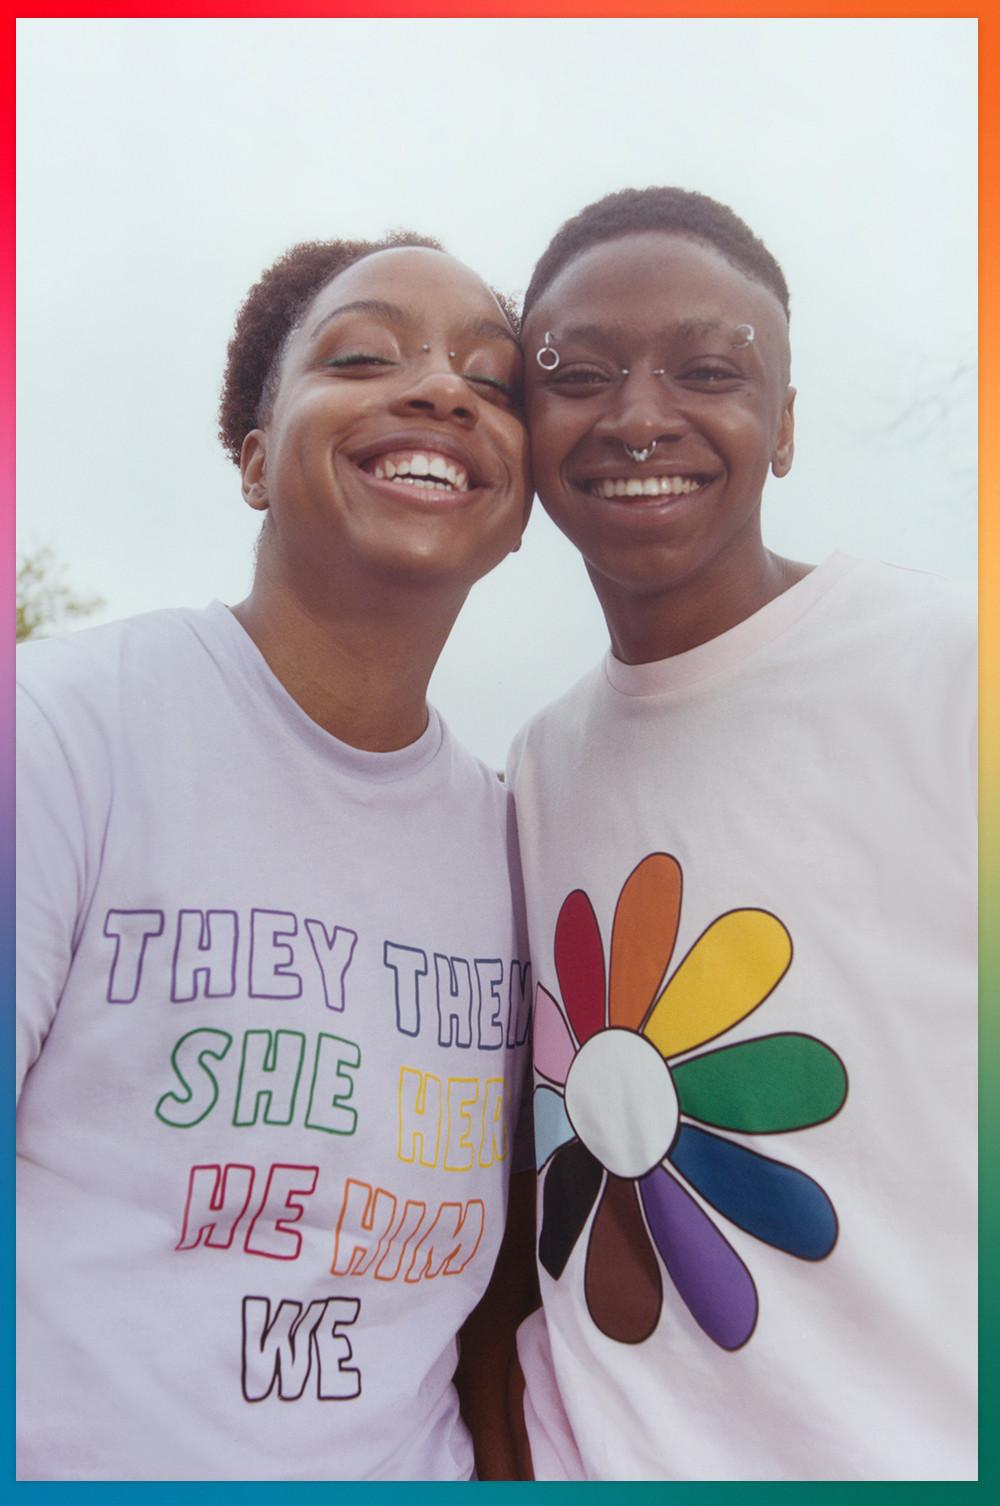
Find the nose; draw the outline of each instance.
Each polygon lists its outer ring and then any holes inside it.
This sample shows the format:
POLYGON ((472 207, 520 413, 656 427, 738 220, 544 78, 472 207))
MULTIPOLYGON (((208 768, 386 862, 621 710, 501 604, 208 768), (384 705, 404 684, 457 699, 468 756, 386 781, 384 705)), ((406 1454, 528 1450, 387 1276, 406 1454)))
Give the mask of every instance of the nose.
POLYGON ((654 373, 637 370, 623 374, 613 402, 609 404, 595 426, 594 431, 599 438, 641 451, 654 441, 660 443, 678 441, 687 430, 687 421, 661 377, 654 373))
POLYGON ((475 397, 464 378, 453 371, 450 366, 434 364, 423 366, 391 404, 392 410, 402 416, 419 416, 441 422, 448 421, 469 429, 477 422, 478 408, 475 397))

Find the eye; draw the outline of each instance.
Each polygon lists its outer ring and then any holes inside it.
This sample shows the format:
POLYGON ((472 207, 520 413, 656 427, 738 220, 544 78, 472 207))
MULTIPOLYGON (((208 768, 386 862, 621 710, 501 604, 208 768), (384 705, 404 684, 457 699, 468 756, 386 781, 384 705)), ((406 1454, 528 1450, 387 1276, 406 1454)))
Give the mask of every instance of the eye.
POLYGON ((708 387, 718 387, 728 384, 733 385, 741 381, 743 374, 729 365, 712 362, 703 362, 684 370, 678 379, 686 383, 708 387))
POLYGON ((513 386, 495 377, 473 373, 464 373, 464 379, 472 385, 485 387, 488 391, 487 395, 494 393, 513 405, 518 401, 518 392, 513 386))
POLYGON ((576 364, 558 368, 549 376, 543 378, 543 385, 567 396, 584 397, 589 396, 607 387, 613 379, 609 373, 597 367, 576 364))
POLYGON ((347 352, 328 359, 324 364, 329 367, 340 369, 371 367, 387 367, 395 365, 395 362, 387 358, 370 353, 360 352, 347 352))

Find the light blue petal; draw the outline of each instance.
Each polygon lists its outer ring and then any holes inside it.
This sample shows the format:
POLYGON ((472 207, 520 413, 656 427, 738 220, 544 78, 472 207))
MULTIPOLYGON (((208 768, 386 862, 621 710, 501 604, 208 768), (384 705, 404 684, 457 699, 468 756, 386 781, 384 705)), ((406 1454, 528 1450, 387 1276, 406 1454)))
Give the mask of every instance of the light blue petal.
POLYGON ((575 1132, 565 1110, 563 1096, 547 1086, 542 1086, 535 1091, 533 1103, 536 1164, 539 1170, 557 1149, 575 1137, 575 1132))

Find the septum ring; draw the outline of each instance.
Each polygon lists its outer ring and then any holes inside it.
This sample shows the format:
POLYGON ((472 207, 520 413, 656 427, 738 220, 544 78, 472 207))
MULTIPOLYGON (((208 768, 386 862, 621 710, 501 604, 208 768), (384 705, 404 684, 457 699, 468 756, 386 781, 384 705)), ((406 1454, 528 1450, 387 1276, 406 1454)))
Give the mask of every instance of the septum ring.
POLYGON ((629 459, 636 463, 642 463, 649 459, 655 450, 658 441, 655 439, 644 449, 634 449, 622 440, 624 450, 629 459))

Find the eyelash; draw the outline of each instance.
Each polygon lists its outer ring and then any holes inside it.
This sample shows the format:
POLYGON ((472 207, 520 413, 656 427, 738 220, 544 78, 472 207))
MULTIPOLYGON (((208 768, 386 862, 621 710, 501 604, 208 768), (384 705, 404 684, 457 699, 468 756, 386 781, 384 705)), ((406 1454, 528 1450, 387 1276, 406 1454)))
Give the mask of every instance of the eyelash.
MULTIPOLYGON (((554 390, 591 387, 595 388, 615 382, 616 376, 591 368, 571 369, 559 372, 546 380, 544 385, 554 390)), ((741 373, 721 366, 702 365, 684 372, 677 379, 683 382, 694 382, 714 385, 741 380, 741 373)))
MULTIPOLYGON (((341 368, 356 365, 375 365, 389 367, 398 364, 390 359, 359 352, 351 352, 331 358, 325 363, 328 367, 341 368)), ((467 382, 484 385, 496 390, 513 403, 516 396, 514 389, 498 379, 481 375, 467 374, 464 378, 467 382)))
POLYGON ((386 366, 397 364, 389 359, 358 352, 353 352, 331 358, 324 364, 330 367, 344 367, 352 365, 372 364, 386 366))
POLYGON ((682 380, 718 383, 739 380, 741 374, 731 369, 718 366, 704 365, 684 373, 682 380))

